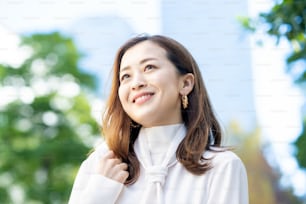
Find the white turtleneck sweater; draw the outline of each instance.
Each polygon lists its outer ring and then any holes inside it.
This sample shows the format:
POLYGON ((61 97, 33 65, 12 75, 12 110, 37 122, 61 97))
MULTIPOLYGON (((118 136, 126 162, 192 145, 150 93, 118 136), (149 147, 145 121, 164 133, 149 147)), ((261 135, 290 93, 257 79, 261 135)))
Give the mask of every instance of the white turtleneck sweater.
POLYGON ((77 175, 70 197, 69 204, 135 204, 142 203, 148 204, 152 203, 157 204, 161 203, 166 204, 248 204, 248 193, 247 176, 244 166, 239 158, 233 153, 229 151, 221 152, 215 152, 207 151, 203 154, 205 158, 212 158, 212 162, 213 168, 203 175, 199 176, 194 175, 187 171, 175 158, 175 152, 179 144, 185 135, 186 130, 183 124, 170 125, 147 128, 142 128, 135 143, 134 148, 141 165, 139 178, 133 185, 125 186, 118 182, 105 177, 97 173, 97 167, 101 156, 107 152, 109 147, 103 142, 82 164, 77 175))

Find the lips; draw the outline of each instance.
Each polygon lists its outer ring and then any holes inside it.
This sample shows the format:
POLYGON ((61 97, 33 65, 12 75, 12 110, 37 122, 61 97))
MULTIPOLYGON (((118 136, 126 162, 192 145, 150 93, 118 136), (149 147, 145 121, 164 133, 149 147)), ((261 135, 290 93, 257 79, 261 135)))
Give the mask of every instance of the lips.
POLYGON ((145 102, 151 98, 154 94, 155 93, 149 92, 143 92, 145 93, 140 93, 134 96, 132 102, 134 103, 141 104, 145 102))

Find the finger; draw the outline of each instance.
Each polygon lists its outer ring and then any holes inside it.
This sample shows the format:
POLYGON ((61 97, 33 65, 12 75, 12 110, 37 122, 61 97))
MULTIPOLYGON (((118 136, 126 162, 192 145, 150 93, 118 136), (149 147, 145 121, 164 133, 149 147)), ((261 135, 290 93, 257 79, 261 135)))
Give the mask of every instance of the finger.
POLYGON ((104 175, 107 175, 110 170, 112 169, 115 164, 116 163, 111 161, 114 157, 115 156, 113 152, 114 151, 109 151, 105 153, 100 159, 98 167, 98 172, 99 172, 104 175))
POLYGON ((108 159, 106 162, 109 166, 114 167, 117 165, 118 165, 122 163, 120 159, 115 158, 113 159, 108 159))
POLYGON ((111 151, 106 152, 105 155, 103 155, 101 159, 105 159, 104 160, 115 158, 115 156, 114 152, 110 150, 111 151))
POLYGON ((126 171, 122 171, 118 172, 114 177, 114 180, 119 181, 117 182, 124 183, 125 182, 129 175, 130 174, 126 171))
POLYGON ((117 171, 126 170, 126 165, 122 163, 120 159, 114 158, 116 159, 103 159, 100 161, 98 170, 102 175, 109 176, 113 176, 117 171), (124 165, 121 165, 122 164, 124 165))
POLYGON ((119 163, 121 164, 117 164, 116 167, 118 170, 119 171, 124 171, 122 170, 126 171, 128 169, 128 165, 125 163, 119 163))

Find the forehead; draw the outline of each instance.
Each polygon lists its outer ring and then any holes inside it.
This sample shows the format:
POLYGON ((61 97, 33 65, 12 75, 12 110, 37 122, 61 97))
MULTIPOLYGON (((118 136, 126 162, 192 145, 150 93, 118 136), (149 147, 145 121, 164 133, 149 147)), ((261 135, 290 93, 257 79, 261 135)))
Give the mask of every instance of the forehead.
POLYGON ((124 67, 130 66, 134 64, 138 64, 143 60, 149 58, 154 58, 158 60, 167 60, 166 53, 167 55, 166 50, 156 43, 149 41, 146 41, 139 43, 132 47, 127 50, 123 56, 121 60, 121 64, 120 69, 124 67))

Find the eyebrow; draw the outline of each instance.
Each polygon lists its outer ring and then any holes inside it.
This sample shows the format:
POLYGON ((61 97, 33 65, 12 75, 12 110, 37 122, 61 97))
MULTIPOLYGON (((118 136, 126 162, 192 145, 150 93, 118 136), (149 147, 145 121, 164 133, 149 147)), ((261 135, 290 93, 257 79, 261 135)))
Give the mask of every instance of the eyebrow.
MULTIPOLYGON (((141 65, 147 62, 148 61, 157 60, 157 58, 150 57, 148 58, 142 59, 139 63, 139 65, 141 65)), ((130 66, 129 65, 119 70, 119 73, 125 70, 130 69, 130 66)))

